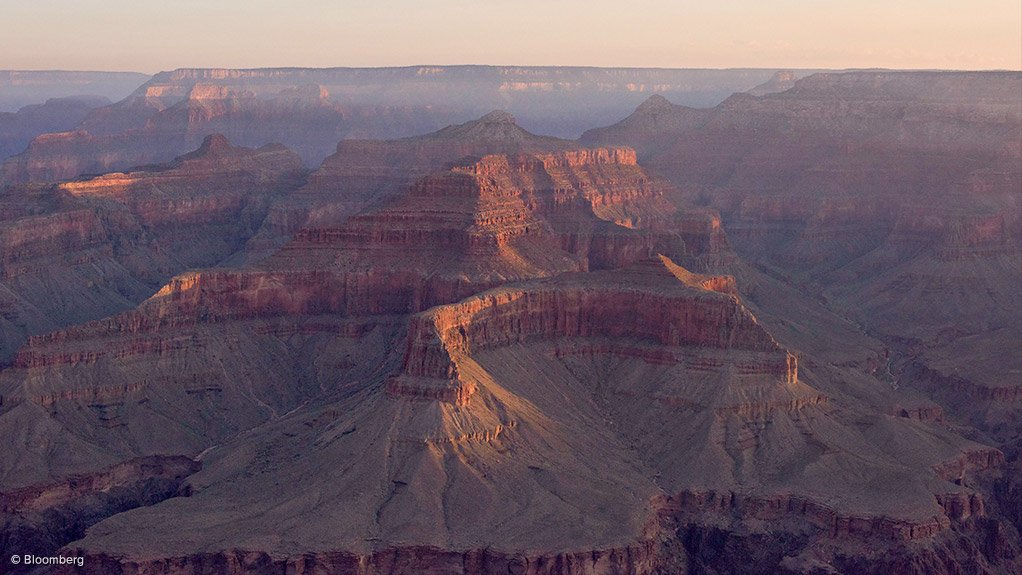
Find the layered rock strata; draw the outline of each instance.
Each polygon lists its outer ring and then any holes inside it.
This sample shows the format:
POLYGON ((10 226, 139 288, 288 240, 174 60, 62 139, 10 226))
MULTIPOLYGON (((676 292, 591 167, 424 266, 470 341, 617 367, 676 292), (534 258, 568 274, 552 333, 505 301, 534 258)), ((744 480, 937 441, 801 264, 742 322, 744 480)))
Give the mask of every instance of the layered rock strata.
POLYGON ((55 186, 19 186, 0 190, 0 361, 6 361, 24 338, 66 325, 86 321, 128 309, 152 294, 168 277, 189 267, 214 265, 239 250, 260 225, 271 202, 301 181, 300 161, 296 155, 277 145, 255 150, 232 146, 223 136, 210 136, 199 149, 169 164, 68 182, 55 186))
MULTIPOLYGON (((960 455, 973 448, 938 430, 918 427, 903 418, 885 418, 851 432, 842 421, 859 416, 811 387, 816 371, 806 369, 752 315, 734 292, 734 279, 695 275, 663 257, 622 269, 569 274, 504 286, 411 316, 390 371, 322 399, 208 454, 203 472, 194 476, 192 497, 100 523, 74 549, 107 570, 214 568, 231 573, 254 569, 323 569, 409 572, 426 568, 445 573, 497 573, 510 568, 538 573, 657 572, 684 569, 689 552, 674 531, 699 520, 786 526, 803 521, 801 549, 849 546, 859 541, 922 545, 957 534, 960 525, 984 516, 984 502, 973 490, 954 483, 998 462, 996 453, 960 455), (254 504, 274 515, 273 530, 291 539, 255 552, 268 527, 251 514, 254 504), (876 480, 897 487, 888 500, 865 503, 862 496, 876 480), (161 549, 146 549, 121 534, 145 528, 161 541, 161 549), (858 466, 860 475, 837 487, 827 478, 847 466, 858 466), (211 530, 204 517, 209 514, 230 520, 232 528, 211 530), (197 537, 219 552, 188 553, 197 537), (329 487, 315 478, 323 468, 332 469, 329 487), (320 495, 293 500, 294 489, 320 495), (240 494, 263 493, 257 504, 240 494), (874 452, 869 464, 860 459, 863 451, 874 452), (752 464, 769 457, 774 465, 752 464), (467 508, 482 514, 469 520, 467 508)), ((235 319, 209 317, 200 322, 229 322, 235 319)))

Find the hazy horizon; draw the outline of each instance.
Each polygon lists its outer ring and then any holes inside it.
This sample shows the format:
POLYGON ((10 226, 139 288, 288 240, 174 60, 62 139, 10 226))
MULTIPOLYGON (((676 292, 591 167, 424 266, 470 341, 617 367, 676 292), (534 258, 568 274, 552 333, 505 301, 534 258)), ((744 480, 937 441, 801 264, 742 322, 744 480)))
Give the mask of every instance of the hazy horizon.
POLYGON ((1022 68, 908 68, 880 67, 815 68, 783 66, 741 66, 711 67, 689 66, 680 67, 658 66, 609 66, 562 64, 540 65, 527 65, 511 63, 479 64, 425 62, 408 64, 369 66, 306 66, 298 65, 276 66, 195 66, 184 65, 153 71, 155 72, 125 69, 53 68, 0 68, 0 72, 30 73, 47 72, 130 74, 140 74, 152 76, 177 70, 203 69, 260 70, 312 69, 319 70, 342 69, 362 70, 385 69, 403 69, 428 67, 531 68, 574 68, 652 70, 742 70, 811 71, 846 72, 863 71, 928 72, 1022 72, 1022 68))
POLYGON ((873 0, 810 6, 787 0, 766 5, 748 0, 709 5, 686 1, 647 0, 619 8, 605 0, 540 3, 535 0, 468 3, 456 0, 396 1, 385 6, 308 0, 298 7, 265 0, 209 2, 182 0, 171 5, 151 1, 103 0, 46 0, 10 6, 0 26, 0 35, 7 39, 0 70, 43 70, 134 71, 148 73, 184 68, 372 68, 428 65, 561 66, 616 68, 684 68, 1022 70, 1022 4, 1003 0, 982 0, 970 3, 911 0, 893 6, 873 0))

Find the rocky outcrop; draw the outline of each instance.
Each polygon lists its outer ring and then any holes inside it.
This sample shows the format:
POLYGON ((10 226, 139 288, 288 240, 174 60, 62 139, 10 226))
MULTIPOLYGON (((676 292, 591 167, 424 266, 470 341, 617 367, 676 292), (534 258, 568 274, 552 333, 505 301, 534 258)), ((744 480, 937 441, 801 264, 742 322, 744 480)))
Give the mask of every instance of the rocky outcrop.
POLYGON ((91 204, 97 204, 111 211, 127 211, 135 222, 187 267, 210 265, 240 249, 261 224, 274 200, 302 183, 304 175, 299 157, 281 145, 268 145, 255 150, 232 145, 222 134, 206 137, 198 149, 165 165, 153 166, 127 173, 115 173, 59 184, 60 189, 91 204))
POLYGON ((4 248, 0 261, 0 277, 13 278, 36 270, 40 259, 51 258, 55 254, 65 254, 64 260, 72 264, 86 263, 100 256, 112 257, 112 247, 109 241, 109 232, 96 212, 90 209, 75 209, 42 215, 23 217, 16 220, 0 223, 0 243, 4 248))
POLYGON ((339 226, 352 215, 403 194, 414 181, 433 172, 439 171, 460 160, 495 154, 545 153, 577 148, 571 141, 534 135, 519 127, 511 113, 494 111, 476 120, 448 127, 430 134, 395 140, 341 140, 336 149, 310 177, 307 184, 273 207, 259 240, 272 245, 288 238, 303 228, 326 228, 339 226))
MULTIPOLYGON (((795 518, 821 531, 824 536, 837 539, 864 538, 876 538, 892 541, 910 541, 927 539, 951 527, 951 519, 943 515, 916 522, 880 516, 845 516, 823 504, 797 496, 781 495, 772 498, 752 497, 732 492, 690 491, 664 497, 656 502, 661 513, 673 516, 698 515, 710 512, 739 517, 744 520, 777 521, 781 519, 795 518)), ((958 518, 964 518, 961 510, 952 510, 951 498, 947 496, 949 510, 958 518)), ((970 502, 970 495, 965 495, 965 501, 970 502)), ((976 510, 983 506, 977 502, 976 510)))
POLYGON ((185 482, 186 478, 200 469, 201 465, 187 457, 152 456, 130 460, 97 473, 73 475, 59 482, 25 487, 0 493, 0 515, 5 523, 4 537, 0 545, 0 551, 7 555, 15 553, 48 556, 56 552, 62 546, 82 536, 88 527, 109 516, 142 506, 153 505, 169 498, 190 494, 185 482))
MULTIPOLYGON (((409 329, 409 347, 405 354, 405 372, 411 375, 431 377, 457 377, 457 368, 450 358, 497 346, 502 346, 542 339, 601 337, 622 337, 654 342, 667 347, 685 346, 731 348, 785 353, 734 298, 710 292, 676 290, 668 294, 619 291, 613 286, 572 284, 566 280, 535 284, 521 288, 505 288, 481 294, 461 303, 444 306, 415 317, 409 329)), ((785 378, 793 381, 796 377, 794 362, 789 373, 784 359, 785 378)))
POLYGON ((972 473, 1003 466, 1005 462, 1004 454, 998 450, 993 448, 977 449, 967 451, 950 460, 942 462, 934 466, 934 471, 945 480, 961 483, 967 472, 972 473))
MULTIPOLYGON (((105 357, 120 358, 143 354, 170 355, 193 345, 192 338, 162 335, 169 330, 198 325, 261 318, 338 314, 352 317, 416 312, 431 306, 459 299, 471 293, 473 286, 418 276, 411 272, 379 271, 362 274, 311 270, 283 272, 263 271, 207 271, 178 276, 136 310, 48 334, 30 337, 28 344, 16 353, 13 362, 16 367, 29 368, 63 364, 92 364, 105 357)), ((666 344, 701 344, 772 349, 777 345, 767 335, 733 335, 730 330, 758 327, 750 316, 736 308, 729 297, 711 301, 705 309, 671 308, 677 303, 669 298, 660 300, 656 308, 646 308, 638 314, 631 314, 625 309, 618 312, 632 324, 658 318, 661 312, 687 325, 694 320, 693 330, 705 325, 711 330, 719 319, 721 333, 687 334, 675 331, 651 332, 648 337, 666 344)), ((550 296, 550 313, 565 306, 583 317, 601 307, 601 297, 613 297, 613 293, 568 293, 533 294, 541 299, 550 296)), ((677 267, 675 272, 696 288, 732 292, 733 279, 697 276, 677 267)), ((579 324, 581 317, 576 317, 577 328, 589 333, 598 333, 604 323, 579 324)))
MULTIPOLYGON (((663 184, 647 176, 637 165, 634 152, 627 149, 593 149, 542 154, 494 155, 417 180, 405 195, 377 211, 352 218, 343 228, 331 229, 311 228, 301 231, 291 243, 257 269, 202 271, 177 277, 135 311, 32 339, 13 359, 16 366, 26 369, 57 365, 92 365, 104 358, 174 355, 195 345, 186 337, 160 335, 161 330, 247 319, 336 314, 350 317, 418 312, 433 306, 453 302, 506 281, 547 276, 566 271, 620 267, 661 252, 688 255, 683 238, 711 237, 692 249, 716 249, 720 223, 699 226, 673 219, 671 205, 663 198, 663 184)), ((220 223, 234 206, 275 188, 294 166, 293 157, 275 148, 256 151, 232 148, 223 138, 209 138, 202 148, 166 169, 113 175, 61 185, 61 189, 77 197, 126 205, 155 235, 163 229, 154 217, 178 218, 174 226, 191 225, 196 232, 188 237, 195 249, 204 230, 235 237, 241 235, 220 223), (153 188, 172 190, 188 190, 186 200, 148 193, 153 188), (230 184, 232 176, 242 180, 236 188, 230 184), (219 176, 201 177, 205 168, 219 176), (168 208, 148 210, 159 201, 168 208)), ((714 290, 734 293, 733 280, 720 277, 699 278, 677 267, 680 280, 714 290)), ((508 118, 495 116, 485 122, 506 123, 508 118)))
POLYGON ((609 127, 589 130, 582 134, 579 141, 587 145, 626 145, 637 150, 645 161, 653 152, 658 151, 689 131, 696 129, 709 120, 712 114, 710 110, 693 108, 675 104, 663 96, 658 94, 651 96, 636 108, 634 112, 622 121, 609 127))
POLYGON ((165 355, 190 346, 194 340, 187 336, 161 336, 164 331, 207 323, 297 315, 344 313, 355 315, 392 312, 381 303, 374 309, 369 302, 361 302, 364 308, 350 308, 346 302, 346 287, 357 288, 357 284, 327 273, 300 273, 280 274, 228 272, 194 273, 176 277, 138 309, 51 333, 31 337, 27 345, 16 353, 13 361, 15 366, 25 368, 62 364, 91 364, 105 357, 126 357, 143 354, 165 355), (113 345, 109 338, 117 338, 113 345))
POLYGON ((297 233, 294 241, 266 262, 267 267, 282 267, 296 261, 331 266, 413 267, 433 275, 472 279, 484 268, 488 277, 500 276, 502 281, 565 271, 619 267, 659 253, 694 259, 721 246, 719 225, 695 223, 713 218, 712 214, 691 213, 674 220, 678 210, 667 200, 665 183, 647 175, 637 164, 634 152, 626 149, 600 148, 549 153, 491 155, 421 178, 411 185, 407 193, 375 209, 351 218, 342 226, 326 228, 309 227, 297 233), (414 249, 420 256, 410 260, 398 249, 414 249), (693 239, 690 247, 683 238, 693 239), (452 251, 462 257, 450 258, 452 251))
POLYGON ((659 352, 649 357, 640 350, 609 344, 555 351, 555 355, 623 355, 662 364, 686 363, 669 350, 678 347, 735 349, 761 352, 761 358, 737 369, 773 377, 792 385, 797 382, 797 358, 782 348, 756 321, 735 296, 706 289, 721 283, 686 271, 665 258, 606 274, 567 276, 488 291, 458 303, 437 307, 411 318, 401 374, 388 381, 388 393, 465 405, 477 389, 472 376, 463 373, 462 364, 484 350, 541 341, 583 341, 594 338, 652 343, 659 352))
MULTIPOLYGON (((23 152, 5 161, 0 169, 0 181, 11 184, 38 182, 55 182, 85 173, 98 173, 104 171, 108 166, 96 157, 101 148, 100 143, 88 132, 81 130, 70 130, 44 134, 34 138, 23 152)), ((125 166, 135 164, 145 163, 149 158, 124 151, 119 154, 118 161, 125 166)))

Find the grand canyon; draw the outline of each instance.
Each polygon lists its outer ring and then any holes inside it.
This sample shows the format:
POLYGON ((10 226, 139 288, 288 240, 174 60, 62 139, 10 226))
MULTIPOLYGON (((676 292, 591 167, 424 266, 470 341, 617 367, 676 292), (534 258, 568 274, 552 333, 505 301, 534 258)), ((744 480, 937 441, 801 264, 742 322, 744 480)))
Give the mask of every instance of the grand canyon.
POLYGON ((155 74, 0 73, 0 185, 0 555, 2 572, 112 575, 386 575, 1013 574, 1022 567, 1022 72, 421 66, 400 68, 179 69, 155 74), (80 557, 81 564, 19 565, 8 557, 80 557))

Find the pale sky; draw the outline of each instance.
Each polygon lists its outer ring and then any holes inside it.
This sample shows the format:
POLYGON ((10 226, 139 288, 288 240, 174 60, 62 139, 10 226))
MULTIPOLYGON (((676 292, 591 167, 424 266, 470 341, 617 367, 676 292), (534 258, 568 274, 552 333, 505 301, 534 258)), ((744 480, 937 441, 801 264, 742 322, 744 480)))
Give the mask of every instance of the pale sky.
POLYGON ((889 68, 1022 69, 1022 1, 1018 0, 673 0, 381 0, 361 2, 339 0, 0 0, 0 69, 130 70, 150 73, 182 67, 389 66, 428 64, 572 65, 648 67, 889 68))

